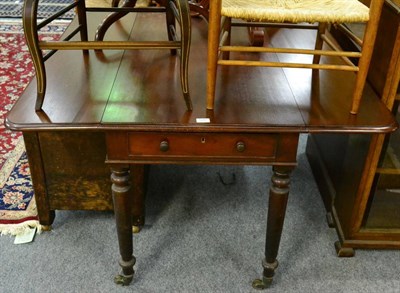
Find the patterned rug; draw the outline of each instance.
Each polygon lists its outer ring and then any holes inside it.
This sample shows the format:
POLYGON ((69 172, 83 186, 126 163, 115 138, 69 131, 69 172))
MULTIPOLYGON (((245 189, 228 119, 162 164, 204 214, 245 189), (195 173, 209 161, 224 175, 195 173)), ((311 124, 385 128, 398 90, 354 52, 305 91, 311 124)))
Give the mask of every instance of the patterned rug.
MULTIPOLYGON (((38 6, 38 18, 45 18, 50 16, 70 4, 74 2, 74 0, 40 0, 38 6)), ((24 0, 2 0, 0 4, 0 17, 15 17, 20 18, 22 14, 22 9, 24 0)), ((74 11, 69 11, 60 18, 72 19, 74 15, 74 11)))
MULTIPOLYGON (((0 187, 1 191, 0 198, 0 234, 7 234, 16 235, 34 226, 40 229, 31 181, 29 167, 21 134, 17 132, 12 132, 4 128, 4 120, 7 113, 18 98, 34 75, 34 71, 29 52, 26 46, 23 34, 22 25, 20 20, 0 19, 0 115, 0 187)), ((41 37, 43 39, 53 40, 58 39, 60 35, 65 29, 69 22, 60 22, 48 26, 42 30, 41 37)))

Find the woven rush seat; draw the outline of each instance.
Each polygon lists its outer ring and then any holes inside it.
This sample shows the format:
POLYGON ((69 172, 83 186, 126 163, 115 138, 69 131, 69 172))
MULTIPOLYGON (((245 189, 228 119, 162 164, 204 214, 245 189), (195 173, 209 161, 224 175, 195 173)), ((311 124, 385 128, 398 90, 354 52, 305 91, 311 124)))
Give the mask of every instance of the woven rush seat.
POLYGON ((351 98, 351 103, 348 111, 352 114, 358 113, 362 98, 374 45, 383 4, 384 0, 371 0, 369 7, 356 0, 212 0, 210 4, 208 44, 207 97, 207 109, 213 110, 216 91, 217 66, 248 66, 294 68, 312 69, 314 74, 321 70, 353 71, 355 75, 354 89, 351 98), (315 45, 313 49, 297 47, 287 48, 281 48, 265 46, 255 47, 248 45, 231 44, 231 35, 236 32, 231 28, 240 26, 247 27, 249 32, 255 28, 311 29, 316 31, 315 45), (360 50, 348 51, 342 49, 327 31, 332 24, 339 29, 354 43, 358 46, 360 50), (313 55, 312 63, 283 62, 280 56, 284 54, 313 55), (345 24, 354 23, 365 23, 365 30, 363 38, 356 36, 345 24), (249 53, 258 54, 276 54, 277 56, 269 61, 261 58, 257 60, 244 60, 249 53), (319 63, 322 56, 326 57, 323 62, 319 63), (336 59, 342 59, 339 63, 336 59))
POLYGON ((290 22, 295 23, 306 22, 310 23, 319 22, 332 23, 355 22, 365 22, 369 20, 369 8, 357 0, 321 0, 317 1, 313 0, 222 0, 222 5, 221 14, 228 17, 260 22, 290 22))

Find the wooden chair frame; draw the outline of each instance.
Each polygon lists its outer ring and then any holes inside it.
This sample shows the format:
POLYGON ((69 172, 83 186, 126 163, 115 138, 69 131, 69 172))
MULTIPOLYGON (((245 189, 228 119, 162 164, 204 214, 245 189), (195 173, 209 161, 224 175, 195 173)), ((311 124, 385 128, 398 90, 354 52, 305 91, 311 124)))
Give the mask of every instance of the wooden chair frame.
POLYGON ((39 0, 25 0, 23 10, 23 22, 24 32, 29 50, 32 57, 37 79, 37 97, 35 107, 35 111, 41 111, 44 101, 46 89, 46 78, 45 61, 51 57, 57 50, 82 50, 87 53, 88 50, 120 50, 165 49, 171 50, 171 54, 175 54, 178 49, 180 52, 180 81, 184 99, 188 110, 192 110, 192 104, 189 92, 188 79, 188 68, 191 34, 191 23, 189 7, 187 0, 162 0, 160 7, 153 7, 135 8, 136 0, 129 0, 124 7, 118 7, 118 0, 113 0, 112 7, 96 7, 90 8, 85 6, 85 0, 77 0, 63 9, 38 24, 37 21, 37 13, 39 0), (165 12, 166 18, 168 37, 168 41, 103 41, 104 34, 110 25, 116 20, 131 12, 165 12), (78 21, 78 27, 60 41, 39 41, 39 30, 72 9, 76 10, 78 21), (113 12, 105 20, 98 30, 94 41, 88 41, 87 20, 86 12, 113 12), (79 33, 80 35, 80 41, 71 41, 72 38, 79 33), (180 25, 180 36, 177 35, 176 22, 180 25), (45 56, 42 50, 50 50, 45 56))
POLYGON ((356 36, 342 24, 338 24, 344 32, 353 41, 360 46, 361 50, 358 52, 350 52, 342 51, 329 37, 326 33, 328 23, 319 23, 315 25, 301 24, 248 22, 234 23, 231 18, 221 15, 222 0, 212 0, 210 4, 209 26, 208 39, 208 60, 207 83, 207 109, 214 110, 214 104, 216 88, 217 69, 218 65, 233 66, 255 66, 274 67, 307 68, 315 70, 323 69, 330 70, 340 70, 357 72, 354 88, 350 113, 357 114, 360 104, 373 50, 379 21, 384 0, 372 0, 369 11, 370 16, 366 26, 364 36, 362 40, 356 36), (299 49, 291 48, 275 48, 244 46, 230 46, 231 26, 266 27, 276 27, 306 29, 315 29, 318 31, 314 50, 299 49), (271 62, 255 61, 233 60, 229 59, 229 52, 249 52, 272 53, 309 54, 314 55, 312 64, 300 63, 271 62), (345 65, 329 64, 319 64, 320 56, 336 56, 344 59, 345 65), (323 50, 322 48, 324 41, 332 50, 323 50), (349 58, 358 58, 358 65, 353 63, 349 58))

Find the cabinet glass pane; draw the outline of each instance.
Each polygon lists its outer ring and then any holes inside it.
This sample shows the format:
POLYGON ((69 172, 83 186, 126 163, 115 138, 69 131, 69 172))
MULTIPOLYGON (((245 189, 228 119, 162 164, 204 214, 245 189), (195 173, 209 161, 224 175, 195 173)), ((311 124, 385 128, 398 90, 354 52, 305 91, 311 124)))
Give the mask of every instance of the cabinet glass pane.
MULTIPOLYGON (((368 218, 366 224, 366 228, 391 228, 389 229, 400 228, 400 131, 398 130, 390 135, 389 138, 383 148, 381 161, 378 167, 373 190, 372 188, 373 195, 371 196, 372 200, 369 204, 369 209, 368 218)), ((397 121, 400 121, 399 101, 396 102, 395 109, 397 121)))

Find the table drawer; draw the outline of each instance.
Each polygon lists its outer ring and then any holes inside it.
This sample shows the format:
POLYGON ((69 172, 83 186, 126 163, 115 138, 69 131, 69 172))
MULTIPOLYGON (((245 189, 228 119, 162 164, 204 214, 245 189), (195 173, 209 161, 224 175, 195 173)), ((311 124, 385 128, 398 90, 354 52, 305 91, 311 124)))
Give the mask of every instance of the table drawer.
POLYGON ((234 159, 258 158, 261 160, 270 160, 275 158, 279 135, 273 134, 246 134, 226 133, 222 134, 218 133, 161 133, 133 132, 128 134, 128 155, 132 158, 158 157, 168 159, 172 157, 177 159, 213 157, 214 158, 236 158, 234 159))

